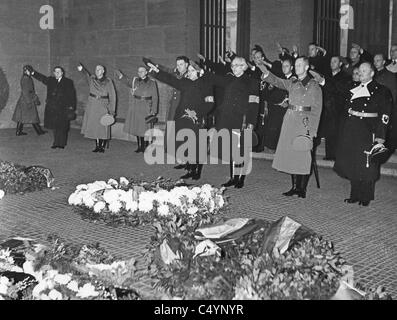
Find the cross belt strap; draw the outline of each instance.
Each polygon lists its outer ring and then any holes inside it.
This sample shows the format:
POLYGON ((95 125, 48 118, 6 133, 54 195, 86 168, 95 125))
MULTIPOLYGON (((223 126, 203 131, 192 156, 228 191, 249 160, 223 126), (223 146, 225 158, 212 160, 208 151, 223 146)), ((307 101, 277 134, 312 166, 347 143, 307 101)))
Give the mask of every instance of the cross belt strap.
POLYGON ((288 107, 288 109, 293 110, 291 111, 304 112, 310 112, 311 110, 311 106, 301 106, 291 105, 291 103, 288 107))
POLYGON ((134 95, 134 98, 140 100, 152 100, 152 97, 144 97, 136 95, 134 95))
POLYGON ((99 100, 100 99, 109 99, 109 96, 99 96, 92 93, 89 94, 89 95, 94 98, 99 100))
POLYGON ((355 111, 349 108, 348 113, 351 115, 362 118, 374 118, 378 117, 378 113, 368 113, 355 111))

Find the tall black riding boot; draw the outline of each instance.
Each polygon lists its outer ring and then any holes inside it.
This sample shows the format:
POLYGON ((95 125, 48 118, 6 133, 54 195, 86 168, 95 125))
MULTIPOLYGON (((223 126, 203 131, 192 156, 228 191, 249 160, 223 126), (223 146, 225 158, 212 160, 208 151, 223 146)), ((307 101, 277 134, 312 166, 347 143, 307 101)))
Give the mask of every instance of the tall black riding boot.
POLYGON ((27 133, 24 133, 23 130, 23 123, 19 122, 17 122, 16 132, 16 136, 27 135, 27 133))
POLYGON ((300 180, 298 184, 298 197, 302 198, 306 198, 306 194, 307 186, 309 179, 310 175, 300 175, 300 180))
POLYGON ((141 150, 140 151, 142 154, 145 150, 145 142, 144 137, 140 137, 141 150))
POLYGON ((41 128, 39 123, 36 123, 32 124, 32 125, 37 134, 38 136, 39 134, 39 136, 44 134, 48 132, 41 129, 43 128, 41 128))
POLYGON ((99 139, 95 139, 95 149, 91 152, 95 152, 95 153, 99 152, 100 148, 99 143, 99 139))
POLYGON ((103 139, 99 139, 99 151, 97 152, 102 153, 106 152, 105 151, 105 147, 107 142, 107 140, 103 139))
POLYGON ((241 175, 238 179, 235 185, 234 186, 234 187, 239 189, 243 187, 244 185, 245 177, 246 177, 245 175, 241 175))
POLYGON ((199 180, 201 177, 201 173, 203 168, 203 164, 196 164, 195 167, 195 169, 193 173, 192 179, 195 180, 199 180))
POLYGON ((297 186, 298 180, 298 175, 292 174, 291 176, 292 184, 292 188, 288 191, 282 194, 285 196, 292 196, 296 194, 298 194, 297 186))
POLYGON ((138 146, 136 150, 135 149, 135 153, 140 153, 141 151, 141 142, 140 138, 142 137, 137 136, 137 146, 138 146))
POLYGON ((239 176, 238 175, 234 175, 234 165, 232 162, 230 165, 230 179, 226 183, 222 184, 222 187, 229 187, 233 186, 238 182, 239 178, 239 176))

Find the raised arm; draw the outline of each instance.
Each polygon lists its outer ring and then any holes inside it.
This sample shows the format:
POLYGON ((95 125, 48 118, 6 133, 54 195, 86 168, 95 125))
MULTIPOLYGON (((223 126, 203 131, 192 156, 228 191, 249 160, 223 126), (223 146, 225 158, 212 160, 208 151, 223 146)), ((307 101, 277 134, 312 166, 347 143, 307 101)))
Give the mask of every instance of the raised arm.
POLYGON ((91 74, 88 70, 88 69, 83 66, 84 65, 80 63, 77 68, 79 70, 77 71, 83 72, 83 73, 86 77, 86 78, 88 82, 91 76, 91 74))
POLYGON ((32 76, 36 79, 41 82, 45 85, 47 86, 49 81, 50 77, 48 77, 35 70, 34 69, 31 73, 32 76))
POLYGON ((128 87, 131 88, 133 88, 133 80, 127 76, 123 74, 120 70, 116 70, 115 72, 118 80, 128 87))
POLYGON ((261 79, 269 83, 278 88, 289 91, 290 89, 292 84, 292 80, 282 79, 276 76, 269 71, 264 65, 261 64, 257 66, 262 72, 263 73, 261 79))

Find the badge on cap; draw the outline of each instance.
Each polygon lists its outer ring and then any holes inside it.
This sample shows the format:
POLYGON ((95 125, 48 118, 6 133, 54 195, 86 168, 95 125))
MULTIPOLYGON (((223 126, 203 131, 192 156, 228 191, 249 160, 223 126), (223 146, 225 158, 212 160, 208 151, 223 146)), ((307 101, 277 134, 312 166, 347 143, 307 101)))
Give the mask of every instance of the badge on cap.
POLYGON ((386 126, 389 122, 389 116, 384 114, 382 116, 382 121, 386 126))

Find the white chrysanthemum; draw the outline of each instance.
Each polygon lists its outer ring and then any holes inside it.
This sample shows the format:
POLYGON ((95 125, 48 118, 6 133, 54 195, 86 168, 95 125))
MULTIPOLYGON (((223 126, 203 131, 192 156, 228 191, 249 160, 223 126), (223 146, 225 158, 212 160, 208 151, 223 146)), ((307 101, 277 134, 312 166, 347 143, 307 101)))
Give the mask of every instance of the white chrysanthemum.
POLYGON ((67 286, 68 289, 72 291, 77 292, 79 291, 78 284, 75 280, 71 281, 70 281, 67 286))
POLYGON ((117 200, 112 202, 109 205, 109 210, 113 213, 119 213, 123 206, 121 202, 117 200))
POLYGON ((217 195, 216 198, 217 202, 219 207, 222 208, 224 206, 225 202, 223 196, 219 195, 217 195))
POLYGON ((33 297, 38 298, 40 297, 41 292, 47 289, 48 288, 47 283, 46 281, 40 281, 34 288, 32 292, 33 297))
POLYGON ((84 205, 89 208, 93 208, 95 204, 95 201, 92 195, 90 194, 86 194, 83 196, 83 200, 82 200, 84 205))
POLYGON ((211 213, 214 212, 215 207, 215 203, 214 200, 211 199, 209 203, 209 210, 211 213))
POLYGON ((78 290, 77 296, 82 298, 95 297, 99 295, 99 292, 95 291, 95 287, 92 284, 88 283, 78 290))
POLYGON ((138 202, 136 201, 131 201, 127 203, 126 204, 126 210, 132 212, 134 212, 138 210, 138 202))
POLYGON ((150 200, 142 201, 140 200, 138 204, 138 210, 142 212, 148 213, 149 212, 153 209, 153 202, 150 200))
POLYGON ((49 292, 48 297, 52 300, 62 300, 62 294, 58 291, 54 289, 53 289, 49 292))
POLYGON ((189 203, 193 203, 193 202, 197 197, 197 193, 189 189, 190 190, 186 191, 185 195, 188 199, 189 203))
POLYGON ((54 279, 57 274, 58 276, 58 271, 56 270, 48 270, 46 274, 46 278, 50 279, 54 279))
POLYGON ((54 281, 58 283, 58 284, 65 285, 69 282, 70 282, 72 278, 71 277, 69 274, 59 274, 55 276, 54 281))
POLYGON ((90 187, 86 184, 81 184, 77 186, 76 189, 77 191, 84 190, 88 190, 89 188, 90 187))
POLYGON ((161 216, 167 216, 171 214, 170 209, 169 211, 169 206, 165 204, 163 204, 158 207, 158 215, 161 216))
POLYGON ((114 179, 112 179, 112 178, 108 180, 107 184, 112 186, 117 187, 118 186, 118 182, 114 179))
POLYGON ((198 212, 198 208, 194 206, 195 207, 190 207, 187 212, 189 215, 194 215, 198 212))
POLYGON ((129 182, 128 179, 127 179, 124 177, 120 177, 120 185, 127 186, 128 186, 129 182))
POLYGON ((120 190, 122 189, 118 190, 119 200, 125 203, 132 201, 133 195, 133 190, 131 189, 127 190, 129 191, 120 190))
POLYGON ((110 189, 112 190, 106 190, 103 195, 103 197, 106 203, 110 204, 111 203, 119 200, 119 194, 118 190, 110 189))
POLYGON ((93 209, 95 213, 101 213, 106 207, 106 203, 104 201, 100 201, 98 202, 94 205, 93 209))
POLYGON ((77 194, 79 193, 73 193, 69 196, 68 200, 68 204, 71 205, 72 205, 76 206, 81 204, 81 202, 82 198, 77 194))
POLYGON ((170 203, 168 204, 171 204, 179 208, 183 207, 182 206, 182 203, 180 199, 181 198, 171 197, 168 202, 170 203))
POLYGON ((213 191, 213 187, 210 185, 208 184, 206 184, 202 186, 201 189, 202 192, 209 192, 213 191))
POLYGON ((3 190, 0 190, 0 200, 4 197, 5 193, 3 190))
POLYGON ((7 295, 8 287, 10 283, 9 279, 6 277, 0 277, 0 294, 7 295))
POLYGON ((159 204, 163 204, 169 202, 170 196, 170 192, 169 192, 166 190, 159 190, 155 195, 155 199, 159 204))

